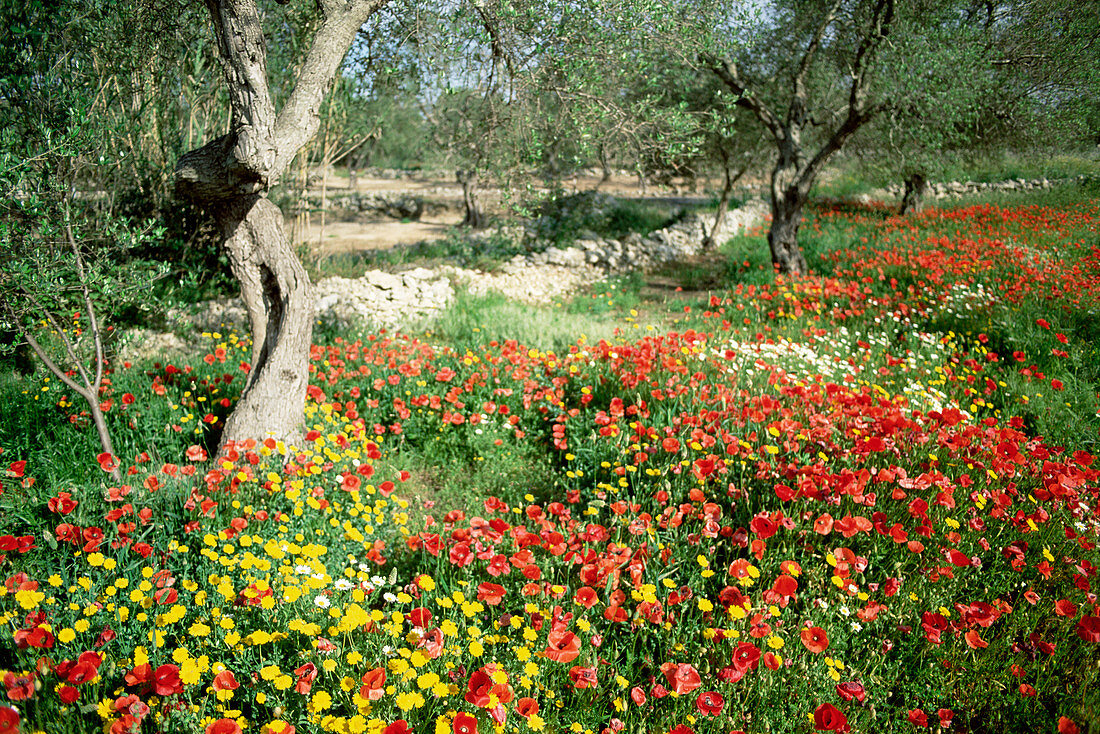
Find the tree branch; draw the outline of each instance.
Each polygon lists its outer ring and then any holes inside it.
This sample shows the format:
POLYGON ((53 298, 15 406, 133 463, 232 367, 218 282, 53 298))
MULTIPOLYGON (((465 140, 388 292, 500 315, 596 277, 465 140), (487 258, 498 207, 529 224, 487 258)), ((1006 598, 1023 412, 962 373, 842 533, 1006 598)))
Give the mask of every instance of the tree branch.
POLYGON ((95 310, 92 303, 87 283, 87 279, 82 257, 72 230, 69 203, 66 199, 65 206, 65 229, 68 242, 73 253, 90 329, 93 341, 96 362, 94 383, 89 387, 97 394, 102 382, 104 357, 101 336, 95 310))
POLYGON ((323 3, 326 14, 325 20, 315 36, 291 95, 275 120, 272 143, 276 152, 268 172, 268 180, 274 180, 294 158, 300 148, 314 136, 320 124, 320 107, 346 54, 359 30, 372 14, 384 5, 388 0, 356 0, 347 3, 330 1, 323 3))
POLYGON ((725 85, 737 95, 736 105, 745 108, 752 112, 777 140, 782 139, 785 135, 784 127, 776 115, 754 95, 750 95, 746 86, 739 77, 736 65, 733 61, 726 59, 719 59, 711 57, 703 60, 725 85))
POLYGON ((889 34, 895 17, 896 0, 877 0, 873 11, 869 30, 864 36, 857 51, 852 70, 852 81, 849 98, 849 116, 854 112, 861 114, 869 81, 868 76, 871 62, 879 46, 889 34))
POLYGON ((215 38, 219 49, 219 58, 227 83, 232 113, 232 155, 238 163, 255 175, 257 190, 266 187, 274 160, 273 140, 274 110, 267 80, 266 45, 259 13, 254 0, 205 0, 213 22, 215 38))
POLYGON ((864 109, 871 65, 875 52, 888 35, 895 18, 896 0, 876 0, 868 28, 860 42, 853 64, 847 114, 844 120, 801 171, 798 177, 798 186, 807 190, 828 160, 841 149, 847 140, 864 125, 884 109, 886 105, 878 105, 870 110, 864 109))
POLYGON ((806 87, 806 79, 811 68, 813 60, 820 46, 822 40, 828 28, 835 19, 841 0, 834 0, 833 4, 823 17, 801 59, 798 70, 793 80, 794 92, 788 114, 788 124, 799 126, 803 125, 808 98, 808 93, 806 87))
POLYGON ((16 326, 31 348, 51 373, 55 375, 65 385, 87 400, 91 400, 89 391, 79 385, 68 376, 37 341, 32 334, 21 325, 16 326))
MULTIPOLYGON (((45 315, 46 319, 61 339, 63 343, 68 356, 75 366, 76 371, 80 373, 82 379, 91 391, 91 382, 81 361, 76 353, 73 345, 62 328, 57 322, 50 310, 46 309, 38 299, 26 288, 21 287, 26 298, 39 312, 45 315)), ((29 338, 29 331, 23 334, 29 338)))

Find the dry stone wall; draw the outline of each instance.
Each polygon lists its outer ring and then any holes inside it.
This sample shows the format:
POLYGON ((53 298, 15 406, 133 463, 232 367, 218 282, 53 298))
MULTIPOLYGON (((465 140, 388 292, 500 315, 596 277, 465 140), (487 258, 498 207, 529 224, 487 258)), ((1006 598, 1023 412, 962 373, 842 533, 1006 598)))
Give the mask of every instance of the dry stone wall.
MULTIPOLYGON (((631 235, 621 240, 605 239, 589 233, 565 248, 550 247, 513 258, 494 273, 445 265, 433 268, 419 268, 395 274, 374 270, 354 279, 335 277, 325 278, 314 284, 318 320, 343 327, 359 322, 395 329, 406 328, 434 317, 454 299, 458 287, 478 295, 496 291, 512 299, 537 305, 558 301, 585 286, 609 276, 652 267, 700 253, 705 235, 713 220, 693 215, 674 225, 644 236, 631 235)), ((235 299, 222 302, 207 302, 186 318, 205 330, 215 329, 227 322, 243 324, 247 317, 241 301, 235 299)), ((768 206, 760 201, 754 201, 730 212, 716 240, 721 241, 763 222, 768 206)))
MULTIPOLYGON (((1084 184, 1091 180, 1096 180, 1096 176, 1080 175, 1072 178, 1049 179, 1044 177, 1032 179, 1019 178, 995 182, 958 181, 929 183, 925 197, 933 199, 958 199, 965 195, 996 192, 1018 192, 1051 189, 1057 186, 1073 183, 1084 184)), ((868 201, 886 198, 900 198, 904 192, 904 186, 897 184, 893 184, 883 189, 871 192, 860 198, 868 201)))

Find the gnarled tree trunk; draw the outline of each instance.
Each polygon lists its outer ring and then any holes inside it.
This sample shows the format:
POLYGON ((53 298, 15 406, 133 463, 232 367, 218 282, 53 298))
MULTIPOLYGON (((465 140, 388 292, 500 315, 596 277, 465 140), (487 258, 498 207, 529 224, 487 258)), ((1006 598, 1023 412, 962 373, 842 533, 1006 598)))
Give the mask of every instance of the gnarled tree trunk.
POLYGON ((268 85, 265 40, 256 0, 207 0, 233 113, 227 134, 181 157, 176 170, 176 195, 202 206, 214 214, 249 314, 253 340, 252 362, 243 392, 222 433, 223 443, 271 437, 293 443, 303 422, 312 329, 313 306, 309 280, 287 238, 280 209, 265 197, 268 189, 320 127, 319 110, 344 57, 362 24, 388 0, 318 0, 323 19, 315 34, 294 87, 276 114, 268 85))
POLYGON ((802 219, 802 211, 809 194, 808 186, 802 182, 792 156, 782 156, 773 172, 771 186, 771 202, 772 222, 768 234, 768 241, 773 265, 780 274, 803 275, 808 272, 807 262, 796 240, 802 219))
POLYGON ((912 173, 905 179, 904 186, 905 186, 900 208, 900 214, 904 215, 922 210, 924 205, 924 199, 928 186, 928 182, 925 176, 921 173, 912 173))
POLYGON ((280 209, 266 198, 254 195, 229 202, 217 208, 216 219, 225 243, 233 273, 241 283, 241 293, 249 315, 253 340, 251 367, 241 398, 226 424, 223 437, 229 440, 270 435, 283 440, 295 438, 302 420, 308 376, 308 363, 313 321, 313 304, 310 281, 287 238, 280 209))

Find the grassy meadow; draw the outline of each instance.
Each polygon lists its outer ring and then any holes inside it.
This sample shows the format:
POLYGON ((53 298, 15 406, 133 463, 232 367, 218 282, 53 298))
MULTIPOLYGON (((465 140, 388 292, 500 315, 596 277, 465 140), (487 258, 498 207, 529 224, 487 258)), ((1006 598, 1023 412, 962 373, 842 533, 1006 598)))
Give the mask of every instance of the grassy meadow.
POLYGON ((102 397, 118 456, 102 455, 82 404, 44 372, 0 374, 0 567, 1 732, 402 733, 968 732, 1100 732, 1100 618, 1097 537, 1100 526, 1100 202, 1092 190, 1065 187, 1048 192, 941 203, 904 218, 885 205, 819 204, 807 216, 801 238, 815 276, 792 281, 773 277, 762 230, 726 242, 721 268, 668 268, 684 287, 657 298, 642 275, 592 284, 591 290, 543 309, 464 295, 443 317, 413 334, 372 331, 327 336, 313 347, 305 432, 299 446, 267 441, 220 450, 216 436, 241 387, 251 349, 246 335, 228 328, 204 335, 205 349, 183 360, 114 363, 102 397), (117 463, 125 479, 118 485, 105 470, 117 463))

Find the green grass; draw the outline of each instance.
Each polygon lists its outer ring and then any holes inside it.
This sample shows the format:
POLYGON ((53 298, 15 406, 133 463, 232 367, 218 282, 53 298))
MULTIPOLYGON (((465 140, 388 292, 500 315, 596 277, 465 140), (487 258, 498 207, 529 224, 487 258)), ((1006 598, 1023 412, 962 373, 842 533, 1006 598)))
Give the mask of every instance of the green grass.
POLYGON ((460 351, 493 341, 500 343, 510 340, 545 351, 559 351, 576 341, 580 334, 586 335, 590 340, 613 339, 621 324, 607 317, 613 312, 599 310, 586 313, 560 303, 550 306, 535 306, 512 301, 497 293, 481 296, 459 291, 456 298, 430 326, 424 337, 431 341, 444 344, 460 351))
MULTIPOLYGON (((112 396, 139 395, 129 410, 111 409, 118 452, 128 458, 149 451, 152 462, 136 461, 132 500, 136 509, 149 502, 159 525, 150 526, 143 537, 159 545, 145 574, 144 561, 104 543, 98 555, 121 559, 117 570, 53 543, 49 530, 61 520, 46 508, 47 497, 71 490, 81 506, 66 521, 86 526, 102 517, 105 476, 96 468, 94 431, 70 422, 52 381, 0 373, 2 462, 27 459, 37 481, 32 492, 5 479, 4 532, 35 534, 43 548, 22 568, 40 580, 59 573, 58 587, 69 587, 65 603, 47 605, 57 632, 101 611, 91 605, 113 572, 134 587, 151 578, 155 567, 179 576, 180 612, 191 617, 174 629, 159 614, 109 618, 119 637, 107 650, 114 668, 103 668, 104 689, 85 688, 88 702, 115 695, 132 647, 166 628, 165 650, 149 645, 158 666, 175 648, 197 652, 209 643, 211 659, 226 643, 224 626, 214 626, 206 601, 228 608, 243 590, 274 576, 260 566, 258 553, 280 561, 293 536, 297 561, 321 562, 332 579, 360 582, 381 574, 388 592, 419 595, 413 603, 462 626, 457 639, 465 646, 489 629, 509 635, 502 613, 528 603, 517 564, 507 577, 492 577, 510 588, 507 607, 454 607, 452 591, 469 600, 479 594, 483 563, 453 569, 446 550, 439 557, 405 552, 406 542, 419 532, 470 538, 479 553, 494 520, 547 532, 592 523, 608 526, 609 538, 568 542, 596 555, 634 548, 630 559, 653 558, 646 577, 665 599, 676 588, 693 590, 699 601, 715 597, 735 559, 749 562, 751 552, 717 530, 703 540, 701 520, 717 508, 723 527, 751 526, 756 511, 782 510, 789 526, 761 545, 753 568, 760 574, 760 583, 740 585, 759 611, 772 603, 765 595, 788 559, 800 559, 797 596, 772 621, 785 657, 795 662, 759 670, 726 691, 734 716, 752 715, 752 726, 773 731, 809 732, 808 714, 827 697, 851 715, 856 731, 911 731, 907 712, 922 704, 933 721, 940 705, 955 709, 959 731, 1049 731, 1059 712, 1072 715, 1095 729, 1095 667, 1089 661, 1094 648, 1072 634, 1073 620, 1055 616, 1051 606, 1062 595, 1081 601, 1085 591, 1071 581, 1072 567, 1096 553, 1062 534, 1069 511, 1029 533, 1011 526, 959 527, 969 519, 981 519, 987 488, 1017 492, 1014 477, 961 466, 971 459, 989 462, 992 446, 976 446, 992 431, 973 421, 974 432, 958 433, 976 443, 950 448, 939 442, 938 429, 903 428, 909 417, 875 401, 859 402, 859 388, 873 385, 899 392, 898 384, 936 376, 932 367, 994 350, 1006 358, 1017 348, 1068 389, 1024 404, 1010 398, 1036 390, 1004 358, 945 386, 953 400, 968 408, 967 376, 1005 378, 975 416, 1024 419, 1023 431, 1041 433, 1070 451, 1057 461, 1066 461, 1075 447, 1096 451, 1095 398, 1100 387, 1100 320, 1085 308, 1062 310, 1039 298, 1015 309, 942 312, 910 323, 878 318, 885 310, 837 318, 826 307, 835 296, 818 298, 820 279, 793 283, 774 282, 764 236, 741 235, 721 245, 721 260, 669 266, 661 271, 667 289, 678 285, 690 293, 673 298, 655 296, 642 274, 594 284, 568 302, 539 307, 462 292, 418 343, 377 338, 366 345, 347 346, 356 333, 317 334, 334 349, 316 360, 312 383, 325 396, 308 400, 307 422, 319 428, 314 444, 291 456, 246 458, 222 477, 217 461, 180 482, 160 468, 161 460, 188 466, 183 451, 190 443, 202 443, 201 420, 211 403, 232 395, 241 381, 217 382, 226 373, 239 377, 236 366, 248 350, 226 333, 225 362, 189 355, 190 372, 171 372, 150 363, 112 374, 112 396), (908 524, 913 507, 878 475, 872 511, 838 495, 829 507, 819 497, 777 501, 777 486, 787 471, 809 487, 866 469, 903 468, 915 479, 923 471, 959 481, 954 503, 929 502, 936 535, 927 536, 927 555, 873 531, 850 540, 818 535, 813 516, 891 512, 908 524), (750 375, 753 356, 734 351, 760 334, 757 342, 782 336, 821 347, 814 355, 843 363, 843 374, 857 379, 833 404, 823 394, 767 382, 776 373, 750 375), (1011 605, 996 627, 978 630, 991 645, 985 653, 950 634, 942 646, 926 644, 919 622, 926 611, 985 600, 1011 605), (847 605, 858 611, 862 603, 833 586, 828 559, 840 549, 868 556, 867 595, 880 594, 878 580, 896 574, 904 584, 880 618, 860 619, 870 630, 859 635, 847 605), (1057 570, 1048 585, 1038 574, 1009 568, 997 550, 1021 536, 1031 545, 1030 561, 1047 552, 1057 570), (942 547, 940 525, 962 531, 942 534, 966 556, 983 554, 984 566, 927 582, 942 547), (359 466, 373 468, 376 485, 407 470, 410 476, 385 503, 371 488, 364 497, 343 488, 359 466), (829 627, 829 661, 808 657, 797 636, 805 621, 829 627), (637 311, 682 333, 687 327, 717 333, 701 351, 655 328, 651 334, 637 311), (868 705, 841 704, 833 684, 849 678, 866 683, 868 705), (854 456, 867 432, 896 442, 897 454, 854 456), (663 337, 601 354, 590 346, 621 331, 630 341, 643 334, 663 337), (1013 695, 1010 666, 1019 663, 1039 690, 1040 699, 1013 695), (1032 633, 1057 643, 1056 651, 1032 658, 1019 650, 1032 633), (183 511, 190 490, 216 497, 217 512, 183 511), (920 353, 915 370, 882 371, 886 355, 920 353), (697 479, 688 467, 723 457, 729 472, 697 479), (939 341, 905 341, 916 328, 950 340, 941 350, 939 341), (366 553, 383 549, 387 566, 360 566, 366 553), (1054 358, 1058 333, 1066 333, 1072 358, 1054 358), (1042 592, 1041 607, 1023 601, 1024 583, 1042 592), (168 484, 158 492, 143 490, 147 475, 160 476, 168 484), (435 586, 422 595, 412 580, 426 572, 435 586), (574 345, 587 353, 571 363, 557 356, 574 345), (747 360, 735 378, 720 357, 747 360), (730 300, 711 306, 703 293, 712 288, 730 300), (619 432, 601 432, 617 405, 619 432), (568 446, 555 447, 555 427, 567 428, 568 446), (678 437, 682 448, 657 448, 660 437, 678 437), (683 386, 678 400, 657 395, 674 386, 683 386), (190 625, 200 622, 215 636, 208 641, 190 625), (701 299, 721 316, 698 314, 701 299), (848 367, 864 361, 868 369, 848 375, 848 367), (807 303, 801 316, 791 316, 791 305, 807 303), (234 582, 226 593, 215 576, 234 582), (1041 317, 1056 323, 1050 330, 1037 323, 1041 317), (269 485, 281 473, 282 490, 269 485), (365 457, 381 447, 372 466, 365 457), (484 502, 499 497, 511 506, 484 502)), ((719 621, 724 626, 738 623, 709 615, 716 605, 680 602, 668 625, 608 626, 600 620, 604 603, 589 615, 593 632, 603 635, 600 652, 584 638, 585 662, 606 656, 629 680, 647 686, 659 679, 659 662, 691 660, 708 682, 730 661, 729 642, 703 635, 719 621)), ((354 690, 364 666, 382 665, 400 627, 326 634, 345 647, 344 654, 317 658, 313 634, 254 644, 225 659, 239 671, 253 721, 267 721, 289 710, 302 728, 308 720, 298 691, 288 692, 285 704, 272 685, 267 709, 260 709, 245 672, 274 666, 293 671, 304 659, 333 660, 335 675, 317 680, 333 692, 343 672, 354 690), (366 665, 353 662, 347 652, 363 655, 366 665)), ((598 731, 618 714, 631 722, 625 731, 664 731, 691 713, 695 696, 665 699, 665 717, 625 705, 622 712, 609 710, 610 698, 622 693, 610 673, 602 674, 599 704, 565 684, 567 667, 543 666, 546 691, 561 692, 563 714, 548 704, 546 731, 568 731, 566 714, 598 731)), ((808 258, 822 272, 834 266, 829 256, 867 241, 873 252, 892 246, 886 212, 858 206, 813 211, 801 234, 808 258)), ((292 629, 289 618, 339 624, 320 588, 264 609, 233 603, 233 628, 242 632, 292 629)), ((540 581, 578 586, 576 559, 535 542, 540 581)), ((199 717, 221 715, 224 709, 166 708, 161 726, 180 731, 202 731, 199 717)), ((86 718, 56 714, 55 693, 44 687, 39 699, 53 708, 23 708, 70 731, 90 731, 86 718)), ((507 645, 465 659, 465 675, 490 660, 506 668, 514 684, 521 678, 507 645)), ((834 298, 858 304, 897 293, 886 283, 872 279, 834 298)), ((1100 243, 1097 232, 1072 231, 1061 254, 1069 263, 1100 243)), ((38 651, 4 647, 3 669, 31 669, 38 651)), ((1049 251, 1059 240, 1053 228, 1022 231, 1032 246, 1049 251)), ((1020 473, 1020 497, 1013 508, 1035 509, 1023 497, 1037 489, 1035 473, 1020 473)), ((212 707, 213 696, 206 696, 213 671, 202 671, 201 684, 185 695, 212 707)), ((930 219, 921 233, 953 236, 955 221, 930 219)), ((429 720, 453 705, 426 698, 424 711, 408 714, 429 720)), ((1054 202, 1067 191, 1015 197, 1010 202, 1054 202)), ((378 594, 363 603, 389 613, 397 603, 378 594)), ((377 716, 395 719, 398 709, 389 698, 378 704, 377 716)), ((7 598, 5 612, 18 624, 27 615, 7 598)), ((76 656, 63 642, 53 651, 56 660, 76 656)), ((605 557, 625 576, 631 573, 623 558, 605 557)), ((331 596, 345 614, 352 610, 340 596, 331 596)), ((87 638, 77 638, 85 648, 98 630, 88 627, 87 638)), ((608 596, 612 582, 592 584, 608 596)), ((800 366, 812 370, 822 363, 810 360, 800 366)), ((394 687, 412 683, 395 676, 394 687)))

